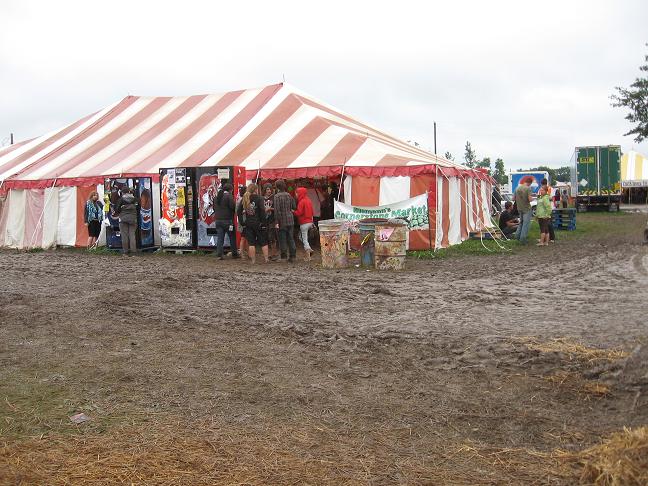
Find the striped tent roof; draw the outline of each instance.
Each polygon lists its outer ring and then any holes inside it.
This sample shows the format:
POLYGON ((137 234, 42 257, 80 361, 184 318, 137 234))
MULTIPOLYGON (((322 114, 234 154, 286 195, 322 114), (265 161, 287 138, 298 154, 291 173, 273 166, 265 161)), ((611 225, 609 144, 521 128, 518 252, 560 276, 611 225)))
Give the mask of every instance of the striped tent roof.
POLYGON ((621 160, 621 178, 622 186, 627 187, 643 187, 648 186, 648 160, 644 155, 632 150, 624 154, 621 160))
POLYGON ((15 144, 0 151, 0 179, 8 187, 44 187, 48 185, 68 185, 116 174, 157 174, 160 167, 242 165, 253 171, 261 170, 263 178, 277 175, 297 177, 340 174, 342 167, 402 168, 433 164, 461 170, 466 168, 415 147, 362 122, 285 84, 277 84, 260 88, 236 91, 220 94, 179 97, 151 97, 129 96, 64 128, 31 140, 15 144))

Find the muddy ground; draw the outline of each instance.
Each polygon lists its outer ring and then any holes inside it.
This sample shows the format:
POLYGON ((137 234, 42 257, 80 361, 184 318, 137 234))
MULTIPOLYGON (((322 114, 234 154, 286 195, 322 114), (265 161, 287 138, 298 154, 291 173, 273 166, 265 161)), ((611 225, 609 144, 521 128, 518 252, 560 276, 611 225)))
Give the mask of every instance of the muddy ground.
POLYGON ((0 484, 573 484, 579 477, 578 465, 564 466, 560 451, 582 451, 613 431, 648 424, 648 248, 640 245, 646 215, 584 215, 592 231, 564 238, 551 248, 516 248, 511 252, 481 256, 462 255, 432 260, 409 260, 406 271, 326 270, 313 263, 255 265, 205 256, 149 255, 129 257, 64 250, 31 253, 0 250, 0 484), (75 426, 68 417, 83 411, 91 420, 75 426), (586 347, 590 355, 559 348, 574 342, 586 347), (612 350, 631 352, 629 360, 612 350))

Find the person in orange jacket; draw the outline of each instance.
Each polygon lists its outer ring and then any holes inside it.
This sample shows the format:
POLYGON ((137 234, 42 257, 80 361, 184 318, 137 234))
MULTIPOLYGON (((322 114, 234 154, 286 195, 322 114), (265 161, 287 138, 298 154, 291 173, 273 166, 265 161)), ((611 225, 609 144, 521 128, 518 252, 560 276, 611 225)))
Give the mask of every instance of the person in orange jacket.
POLYGON ((296 189, 297 201, 297 208, 293 212, 296 218, 300 228, 300 237, 302 241, 306 255, 306 260, 310 260, 313 252, 308 241, 308 234, 309 230, 313 225, 313 206, 311 201, 307 194, 307 189, 303 187, 299 187, 296 189))

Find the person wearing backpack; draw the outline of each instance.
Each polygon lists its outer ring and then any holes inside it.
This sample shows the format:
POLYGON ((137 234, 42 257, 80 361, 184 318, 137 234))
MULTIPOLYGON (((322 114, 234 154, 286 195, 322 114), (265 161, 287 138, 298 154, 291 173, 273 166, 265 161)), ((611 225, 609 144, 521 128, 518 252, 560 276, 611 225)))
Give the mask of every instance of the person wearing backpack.
POLYGON ((122 250, 124 255, 132 254, 136 253, 137 249, 136 231, 137 225, 137 202, 134 196, 132 195, 131 190, 128 186, 121 187, 121 196, 115 207, 114 216, 119 218, 119 226, 122 244, 122 250))
POLYGON ((248 251, 250 259, 253 264, 256 262, 256 246, 261 246, 264 262, 269 263, 267 235, 267 221, 265 208, 263 199, 258 193, 258 188, 256 184, 252 183, 248 185, 239 209, 239 222, 244 215, 245 226, 244 233, 249 246, 248 251))

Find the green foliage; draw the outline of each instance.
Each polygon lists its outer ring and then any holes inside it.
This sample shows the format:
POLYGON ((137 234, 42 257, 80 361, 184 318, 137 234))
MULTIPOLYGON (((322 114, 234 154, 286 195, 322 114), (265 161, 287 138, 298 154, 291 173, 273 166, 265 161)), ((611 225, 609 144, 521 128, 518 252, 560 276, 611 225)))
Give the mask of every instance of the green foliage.
POLYGON ((556 169, 555 170, 555 177, 552 181, 567 182, 565 183, 570 182, 571 178, 571 168, 568 166, 564 166, 556 169))
POLYGON ((448 160, 454 161, 454 158, 452 154, 448 151, 446 151, 444 155, 444 158, 448 160))
MULTIPOLYGON (((636 78, 629 88, 616 87, 617 93, 611 96, 613 102, 611 106, 628 108, 630 111, 625 118, 632 123, 636 123, 635 127, 624 135, 635 135, 634 140, 639 143, 648 138, 648 76, 636 78)), ((648 73, 648 54, 645 57, 645 64, 639 68, 643 73, 648 73)))
POLYGON ((498 182, 498 184, 502 185, 507 183, 507 178, 506 174, 503 160, 501 158, 497 158, 495 162, 495 166, 494 171, 492 175, 494 179, 498 182))
POLYGON ((547 166, 542 165, 529 169, 522 169, 520 170, 533 171, 544 171, 548 172, 550 181, 553 182, 556 180, 556 170, 547 166))
POLYGON ((491 161, 489 157, 484 157, 481 161, 477 162, 475 167, 487 169, 489 174, 491 174, 492 170, 491 169, 491 161))
POLYGON ((473 150, 471 145, 469 141, 467 141, 465 147, 464 161, 466 166, 470 168, 474 168, 476 165, 477 161, 477 157, 475 151, 473 150))

